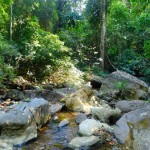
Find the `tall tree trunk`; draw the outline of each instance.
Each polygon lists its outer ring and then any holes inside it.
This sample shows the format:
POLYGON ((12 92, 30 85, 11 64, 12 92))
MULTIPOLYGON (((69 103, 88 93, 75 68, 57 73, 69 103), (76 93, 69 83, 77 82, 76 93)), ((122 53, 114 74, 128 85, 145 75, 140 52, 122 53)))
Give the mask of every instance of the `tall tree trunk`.
POLYGON ((106 35, 106 0, 101 0, 101 17, 100 30, 101 28, 100 37, 100 58, 101 56, 100 62, 101 64, 101 68, 104 72, 105 66, 105 45, 106 41, 105 43, 106 35))
POLYGON ((10 6, 10 41, 12 41, 12 3, 10 6))

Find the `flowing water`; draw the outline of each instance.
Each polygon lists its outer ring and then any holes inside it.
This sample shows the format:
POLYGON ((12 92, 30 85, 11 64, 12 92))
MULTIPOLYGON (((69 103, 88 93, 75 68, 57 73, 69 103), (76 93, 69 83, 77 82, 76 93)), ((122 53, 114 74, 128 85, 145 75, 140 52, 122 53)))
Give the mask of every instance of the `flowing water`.
MULTIPOLYGON (((75 118, 77 114, 78 113, 66 112, 61 112, 56 114, 56 115, 59 118, 57 123, 56 121, 52 121, 44 127, 39 131, 37 139, 34 140, 23 146, 19 148, 16 148, 16 150, 71 150, 68 148, 67 147, 69 143, 74 137, 78 136, 77 131, 78 133, 78 126, 75 122, 75 118), (58 128, 58 123, 59 122, 63 120, 64 119, 68 119, 70 123, 68 125, 61 128, 58 128)), ((104 144, 106 145, 97 145, 93 146, 90 148, 83 148, 80 150, 112 150, 112 146, 108 145, 104 144)))
POLYGON ((75 122, 74 120, 76 115, 76 113, 66 112, 62 112, 57 114, 58 118, 59 118, 57 123, 56 121, 52 121, 39 131, 38 138, 34 141, 29 143, 29 144, 25 145, 20 149, 24 150, 61 150, 66 147, 67 147, 68 143, 75 137, 77 136, 78 127, 75 122), (58 122, 59 122, 63 120, 64 119, 68 119, 70 123, 70 124, 61 128, 58 128, 58 122))

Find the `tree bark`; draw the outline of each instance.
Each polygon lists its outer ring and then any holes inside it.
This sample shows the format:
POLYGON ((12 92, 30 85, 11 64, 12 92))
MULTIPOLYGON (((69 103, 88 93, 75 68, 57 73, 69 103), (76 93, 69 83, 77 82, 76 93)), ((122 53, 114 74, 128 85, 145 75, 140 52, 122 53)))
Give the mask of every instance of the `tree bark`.
POLYGON ((12 14, 13 16, 12 11, 12 3, 10 6, 10 41, 12 41, 12 23, 13 25, 12 20, 12 14))
POLYGON ((105 43, 106 35, 106 0, 101 0, 101 21, 100 26, 101 30, 100 35, 100 55, 101 59, 100 60, 101 68, 104 72, 105 66, 105 45, 106 41, 105 43))

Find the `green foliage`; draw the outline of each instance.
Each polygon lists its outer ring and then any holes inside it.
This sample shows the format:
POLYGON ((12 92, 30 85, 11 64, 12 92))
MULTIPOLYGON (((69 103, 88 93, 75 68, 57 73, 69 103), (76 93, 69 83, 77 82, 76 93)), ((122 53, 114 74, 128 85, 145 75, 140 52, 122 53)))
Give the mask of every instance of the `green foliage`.
POLYGON ((43 79, 50 74, 51 71, 58 68, 58 67, 62 65, 67 66, 67 62, 71 61, 70 60, 70 58, 66 55, 69 55, 69 49, 63 45, 65 44, 59 40, 58 36, 52 34, 48 32, 44 31, 40 29, 37 22, 33 20, 34 21, 29 21, 26 25, 26 27, 22 34, 28 35, 24 41, 20 36, 20 39, 22 39, 22 44, 19 46, 23 48, 22 55, 23 56, 18 59, 19 64, 18 68, 19 67, 18 71, 20 75, 24 75, 27 74, 32 78, 37 80, 41 80, 43 79))
POLYGON ((94 64, 91 69, 93 73, 99 76, 106 77, 106 75, 109 73, 101 71, 100 66, 96 64, 94 64))
POLYGON ((89 23, 85 20, 78 21, 80 20, 76 21, 76 25, 73 29, 73 27, 66 30, 66 29, 61 30, 61 31, 59 34, 61 40, 65 42, 65 45, 72 48, 72 56, 74 60, 77 60, 77 64, 80 69, 83 69, 87 67, 92 65, 95 61, 98 54, 96 51, 96 46, 97 42, 98 41, 93 41, 94 38, 93 35, 95 31, 91 29, 89 23), (96 52, 96 56, 95 53, 95 51, 96 52))
POLYGON ((140 55, 136 53, 132 50, 126 50, 121 54, 123 55, 118 56, 116 60, 118 60, 115 65, 118 66, 118 69, 123 70, 134 75, 141 76, 143 74, 143 70, 146 66, 146 60, 140 55))
POLYGON ((2 36, 0 34, 0 86, 2 86, 3 79, 4 80, 10 80, 14 78, 15 76, 15 69, 14 69, 16 58, 19 54, 17 50, 12 44, 5 40, 4 40, 2 36))
POLYGON ((128 84, 125 82, 119 82, 115 83, 115 84, 118 90, 122 91, 126 86, 128 84))
POLYGON ((149 40, 145 42, 144 45, 145 56, 150 59, 150 40, 149 40))
MULTIPOLYGON (((88 70, 100 75, 105 76, 105 73, 100 71, 98 61, 100 54, 100 41, 101 5, 101 0, 87 0, 84 12, 81 4, 83 4, 83 0, 73 0, 75 1, 67 0, 25 0, 0 0, 0 33, 4 37, 0 36, 0 82, 8 77, 8 78, 12 78, 14 73, 10 73, 15 71, 20 75, 26 76, 34 80, 42 80, 48 76, 53 70, 57 70, 59 66, 63 66, 62 69, 70 66, 70 60, 76 61, 78 66, 83 70, 88 70), (9 39, 10 25, 10 5, 13 4, 13 14, 12 19, 13 26, 12 30, 13 32, 12 36, 13 42, 11 43, 5 39, 9 39), (60 41, 58 36, 50 33, 51 32, 56 33, 60 36, 60 41), (69 46, 71 50, 67 48, 69 46)), ((150 65, 149 61, 150 57, 150 43, 149 39, 150 35, 150 5, 147 0, 131 0, 127 1, 117 0, 106 0, 107 20, 107 47, 108 57, 117 68, 128 72, 139 77, 143 76, 150 77, 150 65)), ((113 70, 111 66, 107 63, 109 70, 113 70)))

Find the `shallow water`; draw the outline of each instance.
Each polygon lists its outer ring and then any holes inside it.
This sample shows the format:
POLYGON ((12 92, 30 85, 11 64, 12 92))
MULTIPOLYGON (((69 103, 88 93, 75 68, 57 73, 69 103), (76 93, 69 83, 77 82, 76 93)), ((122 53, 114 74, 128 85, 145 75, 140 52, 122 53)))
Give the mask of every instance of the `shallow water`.
MULTIPOLYGON (((78 113, 66 112, 61 112, 56 114, 56 115, 59 118, 57 122, 52 121, 44 127, 39 131, 37 139, 36 139, 28 144, 25 145, 19 148, 15 148, 15 150, 62 150, 62 149, 66 150, 70 150, 69 149, 65 147, 67 147, 69 143, 74 137, 78 136, 77 131, 78 133, 78 127, 76 123, 75 122, 75 118, 77 114, 78 113), (63 120, 64 119, 68 119, 70 123, 68 125, 61 128, 58 128, 58 123, 59 122, 63 120)), ((107 144, 103 145, 96 145, 89 148, 84 147, 81 149, 79 150, 112 150, 113 147, 107 144)))
POLYGON ((65 147, 67 147, 68 143, 75 137, 77 136, 78 127, 75 122, 74 120, 76 115, 76 113, 64 112, 60 112, 62 113, 58 113, 57 115, 59 119, 57 122, 52 121, 39 131, 38 138, 34 141, 28 144, 23 146, 21 149, 24 150, 61 150, 65 147), (59 122, 66 118, 69 120, 70 124, 61 128, 58 128, 58 121, 59 122))

